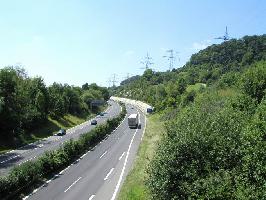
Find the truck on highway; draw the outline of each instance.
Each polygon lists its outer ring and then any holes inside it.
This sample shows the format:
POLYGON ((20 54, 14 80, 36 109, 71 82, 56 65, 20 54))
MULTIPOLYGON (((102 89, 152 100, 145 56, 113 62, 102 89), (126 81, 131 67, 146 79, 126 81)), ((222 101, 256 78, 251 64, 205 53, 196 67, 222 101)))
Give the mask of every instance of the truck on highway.
POLYGON ((139 118, 138 114, 131 114, 128 118, 128 124, 129 128, 138 128, 139 122, 139 118))

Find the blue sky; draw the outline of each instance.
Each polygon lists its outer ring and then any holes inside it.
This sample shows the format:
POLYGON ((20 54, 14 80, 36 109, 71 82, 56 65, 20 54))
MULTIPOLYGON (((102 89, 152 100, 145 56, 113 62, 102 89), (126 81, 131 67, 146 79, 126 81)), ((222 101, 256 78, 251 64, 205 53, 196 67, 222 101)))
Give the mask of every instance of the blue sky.
POLYGON ((87 82, 90 83, 94 82, 103 86, 108 86, 108 81, 112 74, 116 74, 119 82, 130 73, 130 75, 143 74, 140 62, 148 51, 151 56, 155 65, 151 66, 157 71, 167 71, 169 62, 164 57, 166 49, 173 49, 178 52, 179 61, 175 61, 175 67, 181 67, 187 62, 192 54, 209 45, 221 42, 212 38, 224 35, 226 25, 232 38, 240 38, 246 35, 260 35, 266 33, 266 1, 262 0, 159 0, 44 0, 12 0, 6 1, 0 0, 0 67, 11 65, 20 65, 24 67, 30 76, 39 76, 43 77, 47 85, 56 82, 79 86, 87 82))

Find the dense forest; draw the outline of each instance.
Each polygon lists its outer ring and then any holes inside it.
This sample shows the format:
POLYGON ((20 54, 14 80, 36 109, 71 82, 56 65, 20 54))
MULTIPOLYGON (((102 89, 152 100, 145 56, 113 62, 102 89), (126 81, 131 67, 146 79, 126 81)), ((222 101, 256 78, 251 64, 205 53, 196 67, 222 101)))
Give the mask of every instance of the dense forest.
POLYGON ((47 87, 41 77, 36 77, 32 78, 28 76, 24 69, 17 67, 6 67, 0 70, 0 137, 1 141, 5 141, 11 143, 15 141, 19 143, 16 139, 22 134, 27 134, 32 130, 42 126, 47 121, 49 116, 53 119, 58 119, 69 113, 73 115, 85 115, 92 112, 91 101, 97 99, 107 100, 109 98, 109 94, 107 88, 97 86, 96 84, 85 84, 80 87, 70 86, 66 84, 53 83, 53 84, 47 87))
POLYGON ((154 157, 147 169, 148 175, 146 183, 153 199, 266 199, 266 193, 266 97, 266 35, 260 36, 246 36, 238 40, 233 39, 219 44, 212 45, 192 56, 190 60, 181 68, 165 72, 156 72, 150 69, 146 70, 142 76, 126 81, 112 91, 118 96, 141 100, 153 105, 165 121, 166 133, 158 144, 158 148, 154 157))

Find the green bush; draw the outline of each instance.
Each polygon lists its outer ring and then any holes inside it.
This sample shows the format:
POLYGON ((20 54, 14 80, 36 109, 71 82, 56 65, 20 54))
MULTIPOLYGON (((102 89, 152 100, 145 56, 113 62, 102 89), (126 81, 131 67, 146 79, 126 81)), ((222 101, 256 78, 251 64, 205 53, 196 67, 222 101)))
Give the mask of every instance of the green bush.
POLYGON ((263 97, 266 93, 266 61, 262 61, 255 64, 243 74, 241 81, 241 86, 243 91, 250 96, 255 99, 259 102, 261 101, 263 97))
POLYGON ((251 113, 240 109, 236 109, 235 104, 226 103, 222 103, 213 98, 206 102, 206 97, 200 102, 182 111, 174 122, 168 124, 167 133, 158 148, 157 152, 148 169, 149 176, 147 183, 154 199, 244 199, 248 199, 250 196, 249 192, 252 192, 252 196, 256 195, 254 199, 260 199, 264 193, 265 175, 266 157, 263 155, 265 151, 265 143, 257 142, 258 138, 254 140, 250 150, 244 144, 250 142, 250 138, 242 138, 251 119, 251 113), (246 174, 252 174, 253 180, 246 174))

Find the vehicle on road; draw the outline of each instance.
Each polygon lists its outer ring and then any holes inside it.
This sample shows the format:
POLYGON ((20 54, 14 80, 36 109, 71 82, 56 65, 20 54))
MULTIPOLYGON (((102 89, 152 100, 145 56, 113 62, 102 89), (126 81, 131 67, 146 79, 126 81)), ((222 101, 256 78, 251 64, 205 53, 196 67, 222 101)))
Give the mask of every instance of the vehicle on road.
POLYGON ((102 112, 98 115, 103 116, 104 116, 104 114, 106 113, 102 112))
POLYGON ((91 119, 91 125, 97 125, 97 120, 93 119, 92 121, 91 119))
POLYGON ((139 118, 138 114, 131 114, 128 118, 128 124, 129 128, 138 128, 139 122, 139 118))
POLYGON ((60 129, 57 133, 56 135, 58 136, 62 136, 66 134, 66 130, 64 129, 60 129))
POLYGON ((152 113, 153 112, 153 108, 152 107, 148 107, 147 109, 147 113, 152 113))

